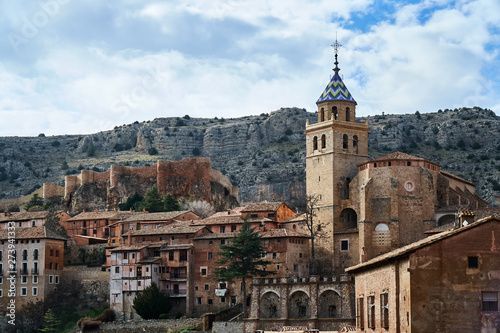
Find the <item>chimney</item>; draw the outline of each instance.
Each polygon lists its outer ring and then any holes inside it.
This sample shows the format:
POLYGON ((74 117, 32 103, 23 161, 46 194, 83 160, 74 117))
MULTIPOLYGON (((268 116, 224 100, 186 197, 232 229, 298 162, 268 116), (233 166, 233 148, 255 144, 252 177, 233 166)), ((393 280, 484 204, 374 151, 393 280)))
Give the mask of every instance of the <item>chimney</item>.
POLYGON ((131 212, 132 212, 132 207, 128 210, 131 212))

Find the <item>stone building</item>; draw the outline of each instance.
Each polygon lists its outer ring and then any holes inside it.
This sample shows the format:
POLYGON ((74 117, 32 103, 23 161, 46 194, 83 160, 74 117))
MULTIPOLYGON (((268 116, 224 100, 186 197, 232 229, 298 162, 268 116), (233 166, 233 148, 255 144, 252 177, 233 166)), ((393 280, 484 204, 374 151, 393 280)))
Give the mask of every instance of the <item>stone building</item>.
MULTIPOLYGON (((37 211, 33 212, 4 212, 0 214, 0 229, 7 229, 10 223, 14 223, 15 228, 35 227, 39 227, 43 226, 50 212, 48 211, 37 211)), ((55 214, 59 218, 59 222, 62 226, 71 216, 67 212, 63 211, 59 211, 55 214)))
POLYGON ((10 299, 15 299, 16 309, 27 303, 32 302, 43 301, 51 291, 53 291, 61 281, 60 279, 64 265, 64 245, 65 239, 51 230, 42 226, 40 227, 14 228, 15 238, 9 237, 9 229, 0 229, 0 311, 3 312, 7 310, 7 305, 10 299), (15 291, 11 290, 11 282, 8 278, 15 275, 14 286, 15 284, 15 291), (11 267, 12 261, 12 254, 16 257, 14 267, 11 267), (13 298, 8 295, 12 292, 16 293, 13 298))
POLYGON ((458 226, 392 251, 347 269, 347 272, 355 275, 355 292, 357 303, 357 332, 497 332, 500 327, 500 315, 498 304, 500 292, 500 220, 496 217, 488 217, 466 225, 458 226))
POLYGON ((145 228, 131 229, 122 236, 125 245, 109 249, 110 255, 109 261, 111 268, 111 307, 128 319, 135 316, 131 306, 135 295, 153 282, 157 283, 162 291, 170 296, 174 301, 173 313, 184 313, 188 315, 198 315, 230 307, 238 303, 248 302, 241 290, 241 281, 219 282, 214 280, 214 268, 219 266, 216 262, 219 258, 219 245, 228 243, 241 228, 245 218, 262 236, 267 253, 265 258, 273 263, 266 268, 273 272, 272 276, 278 278, 288 276, 306 278, 309 270, 309 239, 307 235, 295 231, 283 229, 277 220, 282 220, 295 213, 281 202, 277 203, 264 202, 260 204, 235 210, 217 213, 210 217, 202 220, 176 220, 167 225, 156 228, 145 228))
POLYGON ((477 209, 486 207, 487 203, 475 194, 475 185, 440 169, 437 163, 399 152, 368 161, 368 125, 366 121, 356 122, 356 102, 339 75, 338 60, 335 54, 334 75, 317 102, 318 108, 318 122, 313 124, 306 123, 306 174, 307 196, 319 198, 314 208, 316 223, 326 225, 326 234, 319 242, 318 250, 321 274, 332 273, 341 274, 348 267, 423 238, 426 232, 448 222, 459 207, 477 209))

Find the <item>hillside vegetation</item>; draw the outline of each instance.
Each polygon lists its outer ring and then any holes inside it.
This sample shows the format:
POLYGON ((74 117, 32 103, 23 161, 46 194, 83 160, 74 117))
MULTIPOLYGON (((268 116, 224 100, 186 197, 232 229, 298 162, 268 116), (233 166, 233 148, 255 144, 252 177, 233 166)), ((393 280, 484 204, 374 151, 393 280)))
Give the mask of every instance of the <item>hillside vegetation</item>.
MULTIPOLYGON (((88 135, 67 135, 46 137, 42 133, 37 137, 0 137, 0 199, 15 198, 30 194, 41 187, 45 181, 63 185, 64 175, 77 174, 81 169, 106 170, 113 164, 136 166, 151 165, 159 159, 178 160, 187 157, 207 156, 211 158, 213 168, 222 172, 239 188, 240 202, 247 202, 265 200, 284 200, 293 207, 299 204, 305 193, 305 125, 307 118, 312 124, 316 121, 317 115, 298 108, 283 108, 272 113, 231 119, 178 117, 172 118, 158 118, 151 121, 118 126, 111 130, 88 135)), ((370 131, 369 138, 370 158, 377 157, 398 150, 428 159, 441 164, 442 168, 476 184, 478 193, 492 204, 500 193, 500 118, 491 111, 475 107, 439 111, 434 113, 397 115, 380 115, 368 117, 370 131)), ((17 201, 1 200, 0 209, 11 208, 17 201)))

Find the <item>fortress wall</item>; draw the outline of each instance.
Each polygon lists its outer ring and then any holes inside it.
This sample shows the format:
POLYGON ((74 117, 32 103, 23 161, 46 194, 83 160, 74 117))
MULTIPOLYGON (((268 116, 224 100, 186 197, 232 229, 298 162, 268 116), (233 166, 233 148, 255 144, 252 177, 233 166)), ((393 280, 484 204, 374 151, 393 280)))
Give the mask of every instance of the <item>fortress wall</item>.
POLYGON ((110 176, 110 171, 108 170, 104 172, 97 172, 90 170, 82 170, 81 173, 80 177, 81 181, 81 185, 85 185, 84 184, 97 182, 104 181, 108 180, 110 176))
POLYGON ((209 158, 187 158, 180 161, 158 161, 157 166, 158 170, 157 185, 162 193, 170 193, 175 196, 182 196, 189 193, 206 201, 210 202, 210 176, 211 164, 209 158))
POLYGON ((80 184, 80 180, 78 176, 66 176, 65 179, 65 193, 64 195, 66 199, 75 191, 80 184))
POLYGON ((63 190, 63 191, 65 190, 61 187, 56 186, 54 183, 43 183, 42 194, 42 198, 46 199, 56 197, 58 194, 58 188, 63 190))
POLYGON ((130 176, 132 175, 137 176, 140 178, 153 178, 157 177, 157 166, 155 165, 147 167, 128 167, 121 165, 111 165, 110 174, 109 172, 110 183, 111 187, 117 186, 119 183, 120 177, 125 176, 130 176))
POLYGON ((238 188, 237 186, 233 186, 229 179, 220 172, 216 170, 210 169, 210 181, 214 183, 220 183, 230 191, 230 194, 236 198, 240 198, 238 196, 238 188))

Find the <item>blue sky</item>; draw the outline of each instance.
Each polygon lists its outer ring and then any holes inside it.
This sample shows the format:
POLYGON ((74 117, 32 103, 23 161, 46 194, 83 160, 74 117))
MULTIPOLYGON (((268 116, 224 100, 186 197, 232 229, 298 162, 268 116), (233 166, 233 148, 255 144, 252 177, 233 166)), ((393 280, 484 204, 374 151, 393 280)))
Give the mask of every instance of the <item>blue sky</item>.
POLYGON ((235 117, 273 111, 283 107, 302 107, 310 111, 316 111, 315 102, 328 82, 333 68, 333 51, 331 47, 336 35, 342 46, 339 51, 340 73, 358 104, 358 116, 392 113, 434 112, 439 109, 473 106, 489 108, 500 114, 500 2, 496 0, 445 1, 437 0, 409 1, 355 0, 276 1, 260 0, 214 1, 199 0, 167 1, 129 0, 108 2, 93 0, 82 1, 68 0, 14 1, 0 0, 0 136, 25 136, 93 133, 127 123, 188 114, 193 117, 235 117))

